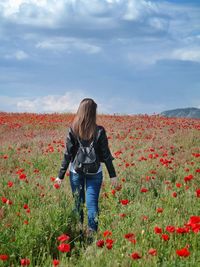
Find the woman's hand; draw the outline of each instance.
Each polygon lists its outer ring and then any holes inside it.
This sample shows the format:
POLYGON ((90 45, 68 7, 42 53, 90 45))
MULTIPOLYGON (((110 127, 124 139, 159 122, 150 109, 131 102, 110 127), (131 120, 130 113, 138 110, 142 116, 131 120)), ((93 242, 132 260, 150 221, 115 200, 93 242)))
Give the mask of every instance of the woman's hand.
POLYGON ((58 177, 55 179, 55 183, 58 183, 56 184, 61 185, 63 181, 63 180, 58 177))
POLYGON ((111 184, 113 187, 117 187, 118 185, 118 178, 116 177, 112 177, 111 179, 110 177, 111 184))

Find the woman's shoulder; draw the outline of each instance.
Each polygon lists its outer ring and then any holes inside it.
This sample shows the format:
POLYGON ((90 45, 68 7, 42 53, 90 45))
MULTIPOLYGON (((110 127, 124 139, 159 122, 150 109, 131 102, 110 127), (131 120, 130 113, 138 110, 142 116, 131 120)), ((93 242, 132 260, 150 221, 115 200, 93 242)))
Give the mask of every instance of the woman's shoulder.
POLYGON ((105 126, 99 125, 97 125, 97 140, 100 139, 104 138, 102 139, 104 139, 106 135, 106 131, 104 127, 105 126))
POLYGON ((73 134, 74 135, 73 129, 72 126, 68 126, 67 129, 67 133, 69 134, 73 134))
POLYGON ((73 127, 72 126, 68 126, 67 129, 67 133, 68 139, 72 139, 72 140, 76 139, 76 136, 73 130, 73 127))
POLYGON ((104 126, 100 125, 97 125, 97 129, 100 131, 105 131, 105 130, 104 126))

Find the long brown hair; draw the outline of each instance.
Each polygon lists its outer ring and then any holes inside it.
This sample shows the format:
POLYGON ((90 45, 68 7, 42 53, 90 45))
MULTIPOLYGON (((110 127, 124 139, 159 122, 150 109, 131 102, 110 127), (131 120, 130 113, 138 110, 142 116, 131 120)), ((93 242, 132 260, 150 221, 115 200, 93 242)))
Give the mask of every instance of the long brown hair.
POLYGON ((84 98, 80 103, 80 104, 73 122, 72 125, 72 129, 76 135, 82 139, 87 140, 91 140, 93 137, 95 132, 96 126, 96 115, 97 105, 93 99, 89 98, 84 98))

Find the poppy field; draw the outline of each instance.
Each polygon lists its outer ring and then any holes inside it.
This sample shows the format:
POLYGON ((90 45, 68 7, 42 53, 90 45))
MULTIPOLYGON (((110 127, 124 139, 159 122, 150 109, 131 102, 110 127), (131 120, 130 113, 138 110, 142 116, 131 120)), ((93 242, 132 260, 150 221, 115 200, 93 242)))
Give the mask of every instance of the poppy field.
MULTIPOLYGON (((111 187, 107 170, 103 164, 104 179, 100 194, 99 206, 100 210, 99 221, 99 229, 94 241, 90 244, 80 237, 80 227, 76 216, 73 211, 74 204, 70 187, 68 170, 65 176, 64 182, 59 186, 55 182, 63 156, 67 130, 74 118, 74 114, 56 114, 8 113, 0 112, 0 168, 1 172, 0 189, 0 266, 28 266, 49 267, 82 266, 86 267, 116 266, 200 266, 200 119, 172 118, 167 118, 156 115, 136 115, 132 116, 104 115, 98 115, 97 123, 105 127, 109 141, 109 146, 114 157, 114 164, 119 181, 117 188, 111 187)), ((84 207, 85 215, 84 226, 86 230, 87 224, 86 207, 84 207)))

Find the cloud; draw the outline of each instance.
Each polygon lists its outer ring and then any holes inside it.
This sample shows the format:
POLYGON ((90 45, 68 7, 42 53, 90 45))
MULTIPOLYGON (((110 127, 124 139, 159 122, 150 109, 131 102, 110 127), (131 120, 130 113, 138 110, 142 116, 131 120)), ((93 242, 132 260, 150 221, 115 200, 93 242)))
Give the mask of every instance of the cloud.
POLYGON ((167 19, 159 17, 151 17, 150 19, 149 17, 148 23, 150 26, 158 30, 162 30, 160 31, 164 30, 164 31, 168 30, 169 26, 169 19, 167 19))
POLYGON ((84 96, 84 93, 79 91, 72 91, 70 92, 66 92, 65 95, 49 95, 42 97, 38 97, 31 100, 27 99, 21 100, 23 101, 18 101, 16 105, 19 111, 36 112, 43 112, 47 113, 56 112, 60 113, 61 112, 75 112, 77 108, 79 103, 84 96))
POLYGON ((102 48, 96 45, 92 44, 91 44, 80 39, 74 38, 55 37, 54 39, 47 39, 43 41, 41 41, 36 44, 36 48, 53 50, 56 51, 66 51, 70 52, 72 50, 79 50, 89 54, 95 54, 101 52, 102 48))
MULTIPOLYGON (((127 59, 135 66, 139 68, 147 67, 155 64, 160 61, 165 60, 170 60, 189 61, 199 63, 200 63, 200 46, 196 46, 186 45, 182 46, 181 44, 177 45, 177 48, 174 48, 174 44, 168 42, 168 43, 164 45, 157 42, 151 50, 147 48, 147 50, 143 49, 143 53, 138 53, 139 48, 131 49, 134 50, 128 53, 127 54, 127 59)), ((153 47, 152 43, 150 46, 153 47)))
POLYGON ((150 14, 155 14, 153 13, 157 12, 157 8, 156 4, 151 1, 139 0, 141 1, 135 0, 134 0, 123 1, 128 3, 126 4, 125 5, 125 14, 123 15, 123 19, 130 21, 140 20, 143 17, 150 14))
POLYGON ((0 5, 0 14, 8 20, 20 24, 24 24, 44 27, 44 25, 51 28, 55 28, 59 26, 67 27, 67 25, 79 25, 80 27, 87 25, 88 28, 97 27, 102 24, 105 27, 110 27, 112 24, 118 27, 118 23, 113 23, 113 21, 121 21, 119 20, 132 21, 142 20, 147 16, 153 15, 154 13, 158 12, 157 6, 153 1, 141 0, 130 0, 126 1, 122 0, 92 0, 94 1, 86 0, 11 0, 4 0, 0 5), (68 22, 65 26, 63 24, 63 22, 68 22))
POLYGON ((2 14, 3 17, 10 21, 14 22, 18 24, 29 24, 37 26, 41 26, 44 24, 50 27, 53 27, 53 25, 56 21, 57 20, 57 16, 61 13, 64 4, 64 0, 59 1, 53 0, 47 1, 49 0, 4 0, 3 3, 0 3, 0 10, 2 14))
POLYGON ((200 63, 200 45, 199 47, 187 48, 183 48, 175 50, 172 54, 172 58, 184 61, 191 61, 200 63))
POLYGON ((0 105, 2 110, 5 111, 15 111, 22 112, 51 113, 56 112, 60 113, 65 112, 74 112, 77 110, 79 103, 86 95, 84 92, 79 90, 80 91, 69 91, 67 92, 63 95, 48 95, 40 97, 18 97, 0 96, 0 105))
POLYGON ((199 10, 191 5, 182 5, 165 1, 135 0, 64 0, 3 0, 0 4, 0 15, 4 21, 15 23, 15 25, 31 25, 36 27, 53 29, 56 30, 60 29, 71 30, 75 33, 94 34, 92 29, 97 31, 95 36, 98 36, 98 32, 103 29, 106 33, 110 29, 116 29, 125 31, 129 35, 136 35, 135 26, 139 27, 140 31, 148 33, 164 32, 169 31, 173 36, 177 36, 183 33, 183 26, 184 28, 184 33, 187 34, 191 32, 192 28, 198 30, 199 20, 199 10), (151 32, 153 28, 155 32, 151 32))
POLYGON ((67 112, 71 112, 75 113, 78 107, 81 100, 86 97, 90 97, 94 99, 98 105, 98 114, 102 113, 107 114, 116 113, 133 114, 144 113, 144 109, 148 113, 158 113, 164 110, 165 106, 161 103, 154 103, 150 104, 135 98, 128 99, 124 99, 120 97, 116 96, 111 97, 108 99, 96 97, 92 94, 88 95, 82 91, 69 91, 62 95, 55 95, 51 94, 45 96, 32 98, 28 97, 18 97, 0 96, 0 104, 1 108, 0 111, 5 111, 10 112, 14 111, 21 112, 46 113, 53 113, 55 112, 60 113, 67 112))
POLYGON ((23 50, 19 50, 15 52, 10 54, 7 54, 3 57, 6 59, 13 59, 20 60, 18 61, 24 60, 30 57, 29 56, 26 52, 23 51, 23 50))

